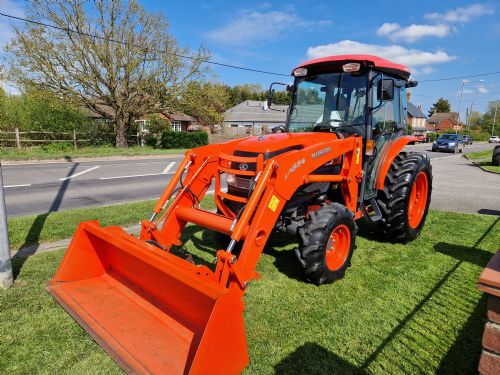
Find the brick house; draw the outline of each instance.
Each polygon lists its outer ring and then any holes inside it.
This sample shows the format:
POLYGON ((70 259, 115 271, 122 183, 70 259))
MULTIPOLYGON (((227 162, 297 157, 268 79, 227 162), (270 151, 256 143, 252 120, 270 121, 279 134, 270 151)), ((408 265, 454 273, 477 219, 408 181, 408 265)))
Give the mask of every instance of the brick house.
POLYGON ((436 113, 432 115, 428 120, 427 118, 427 123, 430 128, 434 129, 434 131, 459 131, 464 130, 460 122, 459 114, 456 112, 450 112, 448 113, 436 113))

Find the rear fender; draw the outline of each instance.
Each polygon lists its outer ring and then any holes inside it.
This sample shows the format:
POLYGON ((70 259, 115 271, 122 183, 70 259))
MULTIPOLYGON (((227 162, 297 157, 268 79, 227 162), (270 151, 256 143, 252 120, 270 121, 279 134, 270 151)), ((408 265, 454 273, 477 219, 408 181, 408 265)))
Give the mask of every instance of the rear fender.
POLYGON ((382 152, 383 154, 380 160, 379 164, 377 168, 377 176, 375 181, 375 185, 376 189, 381 190, 384 188, 385 180, 386 177, 391 165, 396 157, 397 157, 403 148, 411 142, 415 142, 418 141, 417 137, 411 136, 403 136, 399 137, 393 141, 388 142, 384 147, 382 152))

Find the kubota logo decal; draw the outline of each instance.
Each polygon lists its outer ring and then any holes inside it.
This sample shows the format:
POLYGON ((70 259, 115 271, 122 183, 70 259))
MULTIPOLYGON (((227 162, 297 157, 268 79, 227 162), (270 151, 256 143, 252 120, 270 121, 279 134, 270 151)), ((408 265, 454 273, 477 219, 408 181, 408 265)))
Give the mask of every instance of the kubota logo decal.
POLYGON ((305 158, 303 158, 292 165, 289 170, 285 175, 285 179, 286 181, 291 173, 292 173, 298 168, 302 165, 305 164, 305 158))
POLYGON ((329 146, 312 153, 312 159, 315 159, 330 152, 331 151, 331 147, 329 146))
POLYGON ((248 164, 244 163, 242 163, 239 165, 239 169, 243 171, 249 170, 248 169, 248 164))

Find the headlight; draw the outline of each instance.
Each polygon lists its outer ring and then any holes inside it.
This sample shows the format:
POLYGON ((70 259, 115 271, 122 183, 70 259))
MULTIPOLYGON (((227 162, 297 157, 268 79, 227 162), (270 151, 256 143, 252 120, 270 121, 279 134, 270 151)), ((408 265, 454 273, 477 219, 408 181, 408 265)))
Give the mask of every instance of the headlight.
POLYGON ((437 142, 435 141, 434 140, 433 145, 437 145, 437 142))
POLYGON ((227 174, 226 177, 226 181, 228 185, 232 185, 235 186, 236 184, 236 178, 234 174, 227 174))

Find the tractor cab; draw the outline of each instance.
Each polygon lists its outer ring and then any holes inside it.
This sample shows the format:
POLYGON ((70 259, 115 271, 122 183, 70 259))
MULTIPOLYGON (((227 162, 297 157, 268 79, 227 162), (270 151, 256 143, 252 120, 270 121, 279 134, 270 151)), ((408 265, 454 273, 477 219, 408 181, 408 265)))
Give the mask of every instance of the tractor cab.
POLYGON ((374 139, 382 134, 399 132, 406 129, 406 87, 416 86, 416 81, 410 81, 408 67, 373 56, 363 55, 350 55, 330 57, 308 61, 293 70, 294 84, 290 89, 292 97, 285 130, 289 132, 301 132, 318 131, 335 132, 345 136, 356 134, 367 140, 374 139))
MULTIPOLYGON (((343 138, 356 135, 363 137, 363 143, 366 178, 363 199, 368 200, 374 197, 376 192, 373 186, 376 169, 384 146, 407 131, 406 88, 416 86, 417 82, 409 80, 410 73, 407 67, 375 56, 365 55, 344 55, 322 58, 305 62, 293 70, 294 84, 288 88, 292 97, 285 127, 275 128, 275 132, 325 132, 334 133, 343 138)), ((271 85, 269 101, 272 102, 273 89, 271 85)))

